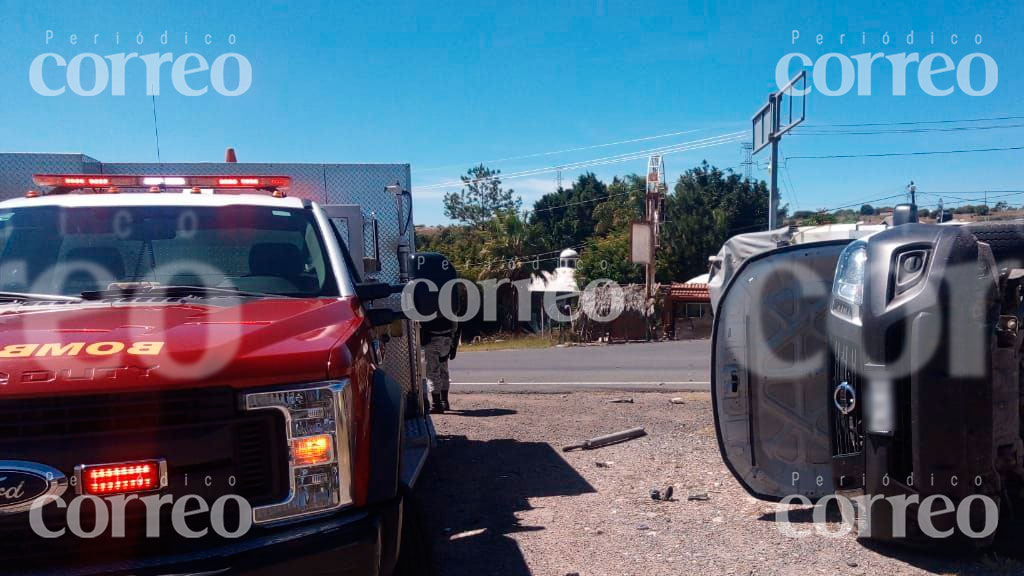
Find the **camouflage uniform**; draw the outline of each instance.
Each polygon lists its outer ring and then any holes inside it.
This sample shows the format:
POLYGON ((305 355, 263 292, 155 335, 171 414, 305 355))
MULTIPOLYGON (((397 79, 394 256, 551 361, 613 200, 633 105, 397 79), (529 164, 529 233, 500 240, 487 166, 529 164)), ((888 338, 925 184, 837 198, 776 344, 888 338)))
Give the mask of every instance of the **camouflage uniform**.
POLYGON ((424 347, 424 352, 426 356, 426 374, 431 383, 431 393, 447 392, 450 385, 448 363, 452 340, 450 335, 431 334, 429 342, 424 347))

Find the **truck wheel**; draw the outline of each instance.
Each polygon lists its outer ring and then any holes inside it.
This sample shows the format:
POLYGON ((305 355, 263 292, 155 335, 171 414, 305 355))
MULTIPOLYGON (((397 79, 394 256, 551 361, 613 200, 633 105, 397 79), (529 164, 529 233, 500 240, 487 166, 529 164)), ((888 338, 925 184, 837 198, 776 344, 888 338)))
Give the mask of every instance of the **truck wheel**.
POLYGON ((990 246, 996 260, 1000 267, 1016 267, 1024 262, 1024 225, 1019 223, 997 222, 985 222, 967 225, 967 230, 976 237, 977 241, 984 242, 990 246))
POLYGON ((425 526, 421 503, 413 490, 403 487, 403 514, 401 532, 401 546, 395 572, 395 576, 433 576, 435 572, 429 533, 425 526))

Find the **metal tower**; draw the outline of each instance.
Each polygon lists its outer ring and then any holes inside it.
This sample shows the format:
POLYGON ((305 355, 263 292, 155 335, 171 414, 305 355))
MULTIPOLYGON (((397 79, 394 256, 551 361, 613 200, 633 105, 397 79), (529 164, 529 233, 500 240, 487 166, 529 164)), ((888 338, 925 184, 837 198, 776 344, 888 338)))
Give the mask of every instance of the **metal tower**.
POLYGON ((752 179, 752 168, 753 164, 752 157, 753 142, 743 142, 741 145, 741 157, 742 159, 740 164, 743 168, 743 178, 748 181, 752 179))

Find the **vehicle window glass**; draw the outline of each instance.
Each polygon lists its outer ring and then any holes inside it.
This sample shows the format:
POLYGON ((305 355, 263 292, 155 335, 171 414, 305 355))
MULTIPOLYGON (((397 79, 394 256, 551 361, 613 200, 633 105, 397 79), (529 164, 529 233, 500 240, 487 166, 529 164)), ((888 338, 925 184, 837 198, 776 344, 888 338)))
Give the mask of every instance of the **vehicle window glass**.
POLYGON ((348 248, 348 223, 347 219, 341 218, 330 218, 331 229, 334 234, 342 253, 346 268, 353 282, 357 284, 363 281, 355 265, 348 248))
POLYGON ((338 296, 338 290, 323 250, 322 239, 309 210, 248 206, 214 207, 190 207, 172 206, 68 208, 47 206, 13 209, 6 221, 0 222, 0 236, 3 240, 0 264, 0 290, 76 295, 84 291, 106 289, 114 282, 155 282, 162 285, 184 285, 228 287, 293 296, 338 296))
POLYGON ((317 234, 316 230, 311 224, 307 224, 306 229, 306 245, 308 248, 308 265, 317 278, 321 286, 327 274, 327 269, 326 258, 320 242, 317 239, 317 234))

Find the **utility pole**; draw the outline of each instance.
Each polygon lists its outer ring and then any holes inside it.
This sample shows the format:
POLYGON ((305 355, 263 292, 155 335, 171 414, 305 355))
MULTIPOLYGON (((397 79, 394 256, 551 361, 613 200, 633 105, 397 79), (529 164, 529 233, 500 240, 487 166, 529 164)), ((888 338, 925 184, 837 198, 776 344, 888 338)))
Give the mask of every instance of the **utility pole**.
MULTIPOLYGON (((778 226, 778 205, 779 201, 778 182, 778 148, 781 135, 771 137, 770 148, 770 194, 768 220, 768 230, 775 230, 778 226)), ((778 119, 776 113, 774 121, 775 126, 774 130, 778 131, 778 119)))
POLYGON ((779 154, 778 147, 783 135, 805 120, 806 108, 806 70, 802 70, 777 92, 769 94, 767 103, 759 109, 752 119, 753 134, 752 151, 755 154, 764 148, 770 146, 770 180, 768 221, 769 231, 777 228, 779 196, 778 187, 778 166, 779 154), (794 105, 794 98, 800 98, 800 105, 794 105), (796 84, 803 84, 799 89, 796 84))

